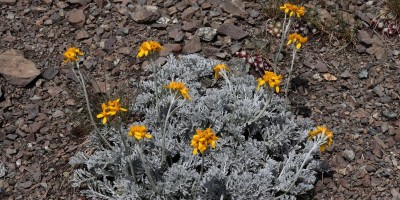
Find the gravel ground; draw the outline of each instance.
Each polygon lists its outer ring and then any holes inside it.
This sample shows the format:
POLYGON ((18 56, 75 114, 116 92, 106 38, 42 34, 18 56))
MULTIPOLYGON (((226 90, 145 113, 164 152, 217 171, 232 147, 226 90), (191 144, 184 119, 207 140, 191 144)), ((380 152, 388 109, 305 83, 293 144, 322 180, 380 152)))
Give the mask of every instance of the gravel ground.
MULTIPOLYGON (((192 0, 177 1, 113 0, 0 0, 0 99, 0 135, 1 163, 6 169, 6 174, 0 174, 0 198, 5 199, 76 199, 83 198, 69 183, 72 168, 68 164, 69 158, 78 151, 89 151, 87 138, 90 128, 81 91, 76 77, 63 61, 62 53, 70 46, 80 47, 85 53, 85 59, 81 65, 90 86, 90 98, 95 110, 100 103, 100 93, 125 94, 121 101, 128 105, 136 94, 134 82, 138 77, 147 75, 141 70, 147 65, 134 57, 141 42, 150 39, 157 40, 165 47, 158 62, 164 62, 167 54, 187 54, 196 53, 225 61, 236 59, 234 53, 242 49, 260 53, 266 59, 273 60, 268 52, 276 49, 277 39, 269 33, 267 28, 275 18, 269 19, 264 4, 252 1, 192 0)), ((351 1, 338 3, 324 0, 314 10, 312 4, 307 3, 308 10, 317 12, 321 23, 326 26, 337 17, 331 10, 338 9, 345 27, 354 28, 354 37, 347 40, 340 28, 336 33, 321 29, 314 33, 309 25, 309 42, 303 46, 298 55, 289 95, 290 109, 300 117, 310 117, 318 124, 324 124, 335 132, 334 145, 320 156, 326 165, 326 171, 321 173, 315 189, 310 195, 314 199, 400 199, 399 147, 400 141, 400 80, 399 37, 383 35, 379 28, 371 27, 372 19, 384 9, 384 1, 351 1)), ((284 58, 280 61, 279 66, 290 66, 290 49, 283 49, 284 58)), ((127 120, 134 120, 133 116, 128 115, 127 120)), ((278 70, 285 75, 283 67, 278 70)), ((336 24, 339 29, 343 24, 336 24)))

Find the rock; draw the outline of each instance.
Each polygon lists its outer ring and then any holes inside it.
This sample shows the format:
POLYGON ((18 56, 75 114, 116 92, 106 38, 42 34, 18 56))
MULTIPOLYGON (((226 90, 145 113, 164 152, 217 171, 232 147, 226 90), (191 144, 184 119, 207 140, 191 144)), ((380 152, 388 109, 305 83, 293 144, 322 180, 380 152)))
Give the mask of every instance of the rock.
POLYGON ((28 104, 27 106, 26 104, 25 110, 24 112, 29 115, 27 117, 28 120, 32 120, 39 114, 40 108, 39 104, 28 104))
POLYGON ((5 153, 9 155, 12 155, 17 153, 17 151, 18 150, 9 148, 5 150, 7 151, 5 153))
POLYGON ((53 97, 56 96, 64 90, 60 87, 54 86, 56 87, 50 86, 49 86, 47 91, 50 95, 51 96, 53 97))
POLYGON ((205 47, 202 49, 205 56, 206 55, 208 57, 215 56, 218 52, 219 54, 220 49, 219 48, 211 47, 205 47))
POLYGON ((200 27, 202 23, 201 22, 200 20, 195 20, 193 21, 187 22, 183 22, 182 30, 191 32, 195 30, 199 27, 200 27))
POLYGON ((360 80, 361 79, 365 79, 368 78, 368 73, 369 75, 368 70, 367 68, 362 68, 359 72, 358 76, 360 80))
POLYGON ((355 154, 353 150, 346 150, 342 152, 342 156, 347 160, 349 161, 353 161, 355 158, 355 154))
POLYGON ((242 30, 241 28, 231 24, 222 24, 217 30, 218 33, 229 36, 233 39, 238 40, 239 40, 247 36, 248 36, 248 34, 247 32, 242 30))
POLYGON ((201 39, 205 41, 209 42, 213 40, 217 33, 217 29, 216 29, 209 27, 203 27, 198 29, 197 34, 200 38, 201 39))
POLYGON ((174 29, 168 32, 168 37, 172 39, 174 39, 175 42, 179 42, 183 40, 184 37, 183 32, 178 29, 174 29))
POLYGON ((82 30, 78 31, 75 37, 76 40, 86 39, 90 37, 87 31, 85 30, 82 30))
POLYGON ((27 189, 31 187, 32 186, 32 182, 31 181, 27 181, 19 184, 22 188, 27 189))
POLYGON ((27 85, 39 75, 40 75, 40 71, 38 70, 33 62, 29 60, 24 58, 21 54, 17 53, 14 49, 12 49, 0 54, 0 72, 9 83, 16 86, 24 87, 27 85))
POLYGON ((367 31, 361 30, 359 32, 358 30, 357 37, 358 41, 359 41, 365 44, 370 45, 373 43, 373 39, 372 41, 371 37, 367 31))
POLYGON ((193 6, 188 8, 182 12, 181 17, 183 20, 187 20, 191 18, 195 12, 200 8, 198 7, 193 7, 193 6))
POLYGON ((345 70, 340 76, 344 79, 346 79, 351 78, 351 74, 350 74, 349 70, 345 70))
POLYGON ((245 18, 246 15, 245 6, 242 2, 243 1, 235 0, 228 0, 223 2, 220 6, 224 11, 230 14, 235 17, 241 18, 245 18))
POLYGON ((327 73, 329 70, 326 64, 320 61, 318 61, 318 62, 315 66, 315 67, 319 73, 327 73))
POLYGON ((228 50, 231 55, 232 53, 232 55, 239 51, 242 47, 241 43, 237 43, 232 45, 231 45, 228 50))
POLYGON ((196 53, 197 52, 201 51, 201 46, 200 37, 196 35, 191 39, 185 42, 185 44, 183 48, 183 53, 188 54, 196 53))
POLYGON ((374 93, 378 95, 379 97, 383 97, 384 95, 384 88, 380 85, 376 85, 373 89, 374 93))
POLYGON ((383 111, 382 112, 382 117, 387 120, 394 120, 396 119, 398 115, 395 111, 391 110, 385 110, 383 111))
POLYGON ((0 5, 14 5, 16 2, 16 0, 0 0, 0 5))
POLYGON ((12 141, 16 141, 14 140, 19 136, 16 134, 8 134, 7 133, 6 138, 12 141))
POLYGON ((255 18, 257 18, 260 14, 260 12, 256 10, 250 10, 249 13, 250 17, 255 18))
POLYGON ((169 55, 171 53, 179 53, 182 49, 182 48, 180 44, 165 44, 164 46, 163 44, 163 49, 161 50, 159 54, 161 57, 169 55))
POLYGON ((366 47, 360 44, 356 45, 356 51, 359 53, 365 53, 366 51, 366 47))
POLYGON ((52 115, 52 117, 56 118, 64 116, 64 113, 60 110, 56 110, 52 115))
POLYGON ((160 16, 161 15, 157 12, 153 12, 147 9, 143 8, 137 8, 135 11, 130 13, 130 16, 135 22, 140 23, 150 23, 156 21, 160 16))
POLYGON ((59 70, 57 69, 52 68, 48 68, 41 74, 42 76, 42 77, 48 80, 51 80, 58 74, 59 70))
POLYGON ((86 5, 92 0, 67 0, 68 3, 75 4, 86 5))
POLYGON ((66 15, 68 20, 72 25, 77 26, 83 26, 85 22, 86 18, 86 17, 82 9, 74 9, 70 11, 68 11, 66 15))
POLYGON ((0 100, 3 96, 2 87, 0 85, 0 100))
POLYGON ((398 129, 398 131, 396 135, 395 134, 394 138, 396 142, 400 142, 400 129, 398 129))

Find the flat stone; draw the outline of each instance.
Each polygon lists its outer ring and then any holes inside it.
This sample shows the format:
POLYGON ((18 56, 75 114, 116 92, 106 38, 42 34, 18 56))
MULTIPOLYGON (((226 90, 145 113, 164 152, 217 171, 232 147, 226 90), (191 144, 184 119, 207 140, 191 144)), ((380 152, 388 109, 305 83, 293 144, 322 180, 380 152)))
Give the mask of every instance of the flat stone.
POLYGON ((44 78, 48 80, 52 80, 58 73, 59 71, 60 70, 56 69, 50 67, 48 68, 40 75, 44 78))
POLYGON ((17 153, 17 151, 18 150, 9 148, 7 149, 6 150, 6 154, 11 155, 13 155, 17 153))
POLYGON ((40 75, 40 70, 38 70, 33 62, 25 58, 15 50, 12 49, 0 54, 0 72, 9 83, 16 86, 23 87, 27 85, 39 75, 40 75))
POLYGON ((195 30, 201 26, 201 21, 199 20, 192 20, 194 21, 184 22, 183 23, 182 30, 191 32, 195 30))
POLYGON ((345 70, 340 76, 345 79, 350 78, 351 78, 351 72, 350 74, 349 70, 345 70))
POLYGON ((161 15, 157 12, 153 12, 144 8, 137 8, 135 11, 130 13, 130 16, 135 22, 140 23, 150 23, 156 21, 160 16, 161 15))
POLYGON ((183 48, 183 53, 188 54, 196 53, 197 52, 201 51, 202 48, 201 47, 200 37, 196 35, 191 39, 185 42, 185 44, 183 48))
POLYGON ((255 18, 257 18, 260 14, 260 12, 256 10, 250 10, 249 13, 250 17, 255 18))
POLYGON ((86 39, 90 37, 87 31, 85 30, 82 30, 78 31, 75 37, 76 40, 86 39))
POLYGON ((68 3, 75 4, 86 5, 92 0, 67 0, 68 3))
POLYGON ((315 67, 319 73, 326 73, 330 70, 329 69, 326 64, 320 61, 318 61, 316 65, 315 66, 315 67))
POLYGON ((179 53, 182 49, 182 48, 180 44, 164 44, 162 49, 159 54, 161 57, 169 55, 171 53, 179 53))
POLYGON ((63 112, 60 110, 56 110, 52 115, 52 117, 56 118, 64 116, 64 112, 63 112))
POLYGON ((25 109, 25 113, 27 113, 28 114, 27 119, 29 120, 33 120, 38 115, 40 107, 39 104, 30 104, 26 105, 25 109))
POLYGON ((371 45, 373 42, 373 40, 367 31, 361 30, 359 31, 358 31, 357 35, 357 39, 361 42, 366 43, 364 44, 371 45))
POLYGON ((187 20, 191 18, 195 12, 199 9, 199 7, 195 7, 194 6, 190 7, 186 9, 182 12, 181 17, 183 20, 187 20))
POLYGON ((83 10, 81 9, 74 9, 70 11, 68 11, 66 15, 68 20, 72 25, 79 26, 83 26, 85 22, 86 18, 86 17, 83 10))
POLYGON ((19 184, 22 188, 27 189, 31 187, 32 186, 32 182, 31 181, 27 181, 19 184))
POLYGON ((217 32, 223 35, 226 35, 231 37, 232 39, 239 40, 249 35, 246 31, 243 31, 240 27, 230 24, 222 24, 217 30, 217 32))
POLYGON ((224 11, 230 14, 235 17, 240 18, 244 18, 246 15, 245 6, 243 2, 239 0, 226 0, 228 1, 224 1, 220 6, 224 11))
POLYGON ((6 137, 8 139, 13 141, 19 136, 16 134, 7 134, 6 137))
POLYGON ((168 32, 168 37, 172 39, 174 39, 175 42, 179 42, 183 40, 184 36, 183 32, 178 29, 174 29, 168 32))

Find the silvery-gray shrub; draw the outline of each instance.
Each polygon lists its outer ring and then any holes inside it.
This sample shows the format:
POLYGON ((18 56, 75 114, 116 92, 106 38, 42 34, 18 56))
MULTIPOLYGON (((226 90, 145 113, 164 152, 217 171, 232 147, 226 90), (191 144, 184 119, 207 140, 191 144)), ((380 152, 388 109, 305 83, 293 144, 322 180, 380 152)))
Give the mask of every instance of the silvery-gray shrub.
MULTIPOLYGON (((196 55, 187 55, 176 58, 171 55, 164 66, 158 66, 156 70, 157 79, 154 79, 155 72, 151 72, 149 77, 145 77, 140 83, 141 94, 136 98, 136 102, 129 108, 133 112, 143 115, 142 121, 133 124, 145 124, 148 128, 148 132, 154 136, 151 140, 146 139, 143 146, 146 158, 153 176, 162 192, 161 196, 154 193, 142 166, 142 162, 132 138, 129 144, 132 151, 132 155, 125 155, 120 136, 114 128, 104 128, 101 133, 106 135, 113 145, 112 149, 103 148, 95 134, 92 138, 92 146, 97 150, 92 154, 79 153, 70 160, 70 164, 77 166, 73 178, 73 186, 83 188, 82 193, 94 199, 236 199, 295 199, 298 195, 306 193, 314 187, 319 162, 311 156, 306 160, 303 168, 299 169, 314 143, 307 140, 307 132, 312 129, 312 123, 309 119, 297 118, 284 108, 282 98, 274 94, 265 115, 251 125, 247 124, 263 107, 269 93, 263 88, 256 90, 256 79, 245 72, 244 62, 227 63, 230 68, 229 77, 232 87, 221 77, 217 81, 213 80, 213 67, 221 62, 216 60, 206 59, 196 55), (167 126, 166 137, 167 167, 161 166, 162 128, 171 98, 170 91, 161 87, 172 81, 182 81, 189 89, 192 100, 180 100, 171 108, 175 110, 167 126), (199 183, 201 155, 193 155, 190 142, 197 129, 205 129, 210 126, 219 138, 216 148, 206 152, 205 157, 204 174, 199 183), (160 111, 157 116, 154 80, 158 80, 160 105, 160 111), (133 161, 137 182, 136 184, 129 173, 129 161, 133 161), (300 169, 298 180, 293 179, 300 169), (198 189, 196 193, 192 193, 194 188, 198 189), (287 190, 293 182, 294 186, 287 190)), ((128 127, 124 127, 124 133, 128 132, 128 127)))

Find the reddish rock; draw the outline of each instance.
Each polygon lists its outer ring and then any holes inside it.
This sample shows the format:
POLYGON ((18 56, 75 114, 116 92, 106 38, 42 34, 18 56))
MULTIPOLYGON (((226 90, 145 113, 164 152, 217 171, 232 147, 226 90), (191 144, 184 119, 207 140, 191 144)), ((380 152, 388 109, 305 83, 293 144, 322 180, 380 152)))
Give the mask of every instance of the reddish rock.
POLYGON ((66 14, 68 20, 72 25, 79 26, 83 26, 85 22, 86 18, 86 17, 82 9, 74 9, 70 11, 66 14))

